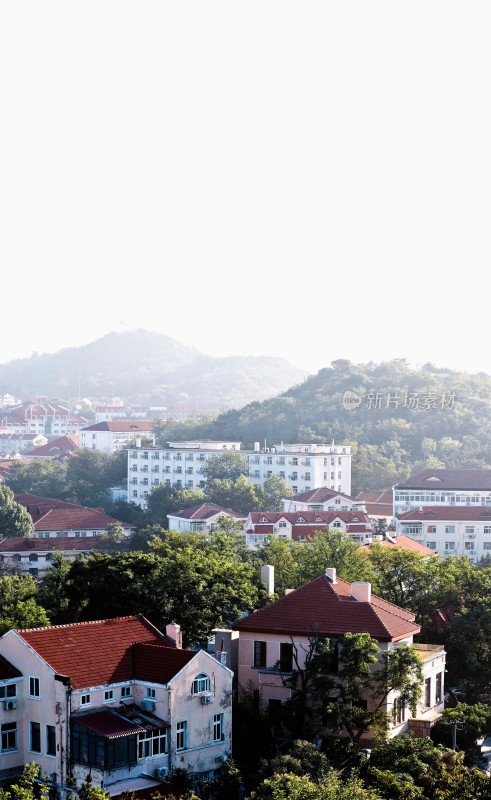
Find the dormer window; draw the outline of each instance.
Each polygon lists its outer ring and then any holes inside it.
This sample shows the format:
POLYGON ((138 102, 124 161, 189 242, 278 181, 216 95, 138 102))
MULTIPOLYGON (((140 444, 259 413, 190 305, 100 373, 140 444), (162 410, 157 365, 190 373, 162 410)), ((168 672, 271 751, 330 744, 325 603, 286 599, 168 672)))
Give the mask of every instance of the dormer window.
POLYGON ((195 695, 210 691, 210 680, 208 676, 204 673, 200 673, 194 678, 192 685, 192 694, 195 695))
POLYGON ((264 516, 260 518, 259 522, 262 523, 267 523, 268 521, 268 519, 264 516))
POLYGON ((298 519, 297 517, 296 523, 305 523, 305 519, 303 517, 299 517, 298 519))

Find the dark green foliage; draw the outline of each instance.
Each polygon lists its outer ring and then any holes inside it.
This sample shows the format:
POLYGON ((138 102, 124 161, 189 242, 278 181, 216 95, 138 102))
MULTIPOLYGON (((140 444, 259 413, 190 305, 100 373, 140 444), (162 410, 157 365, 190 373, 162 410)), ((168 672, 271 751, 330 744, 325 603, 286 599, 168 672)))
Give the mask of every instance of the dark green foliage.
POLYGON ((0 483, 0 537, 30 537, 34 532, 34 526, 31 517, 25 507, 17 503, 14 499, 14 492, 7 486, 0 483))

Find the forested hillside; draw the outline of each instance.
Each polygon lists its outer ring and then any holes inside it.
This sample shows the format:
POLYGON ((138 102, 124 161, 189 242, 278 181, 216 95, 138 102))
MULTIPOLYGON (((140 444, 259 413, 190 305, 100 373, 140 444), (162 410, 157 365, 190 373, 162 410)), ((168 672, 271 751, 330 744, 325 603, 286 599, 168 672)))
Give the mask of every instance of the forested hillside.
MULTIPOLYGON (((358 364, 339 359, 300 384, 271 399, 252 403, 239 410, 228 411, 209 424, 172 429, 172 434, 206 438, 241 440, 247 448, 257 441, 269 446, 282 442, 330 442, 352 444, 354 449, 353 468, 353 491, 374 488, 386 488, 415 471, 427 467, 451 467, 474 468, 491 467, 491 378, 484 373, 470 374, 440 369, 430 364, 413 370, 403 358, 389 362, 358 364), (351 396, 344 393, 354 393, 354 403, 349 403, 351 396)), ((162 440, 170 432, 165 428, 160 430, 162 440)))

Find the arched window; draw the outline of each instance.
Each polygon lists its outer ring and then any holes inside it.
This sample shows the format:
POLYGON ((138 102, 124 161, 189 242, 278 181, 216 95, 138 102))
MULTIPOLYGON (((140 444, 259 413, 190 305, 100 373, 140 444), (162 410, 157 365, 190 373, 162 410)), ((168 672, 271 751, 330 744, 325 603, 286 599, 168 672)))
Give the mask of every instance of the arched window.
POLYGON ((12 557, 12 561, 19 562, 21 561, 21 557, 19 554, 15 553, 12 557))
POLYGON ((35 553, 31 553, 29 556, 29 561, 32 562, 37 562, 38 560, 38 555, 35 553))
POLYGON ((194 678, 192 686, 192 694, 194 695, 210 691, 210 680, 208 676, 204 673, 200 673, 194 678))

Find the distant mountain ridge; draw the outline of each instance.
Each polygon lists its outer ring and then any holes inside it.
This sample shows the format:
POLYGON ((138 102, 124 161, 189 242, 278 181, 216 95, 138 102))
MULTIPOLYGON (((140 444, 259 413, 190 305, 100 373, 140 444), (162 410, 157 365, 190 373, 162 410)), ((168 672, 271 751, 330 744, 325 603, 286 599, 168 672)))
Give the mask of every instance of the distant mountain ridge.
POLYGON ((241 407, 252 401, 259 401, 276 395, 303 380, 308 373, 282 359, 274 357, 248 356, 213 357, 202 353, 195 348, 186 346, 171 337, 138 328, 134 331, 110 333, 84 346, 65 348, 51 354, 33 355, 29 358, 17 359, 0 366, 0 394, 10 393, 22 399, 42 397, 53 398, 101 397, 120 396, 127 402, 151 405, 187 405, 200 412, 241 407))

